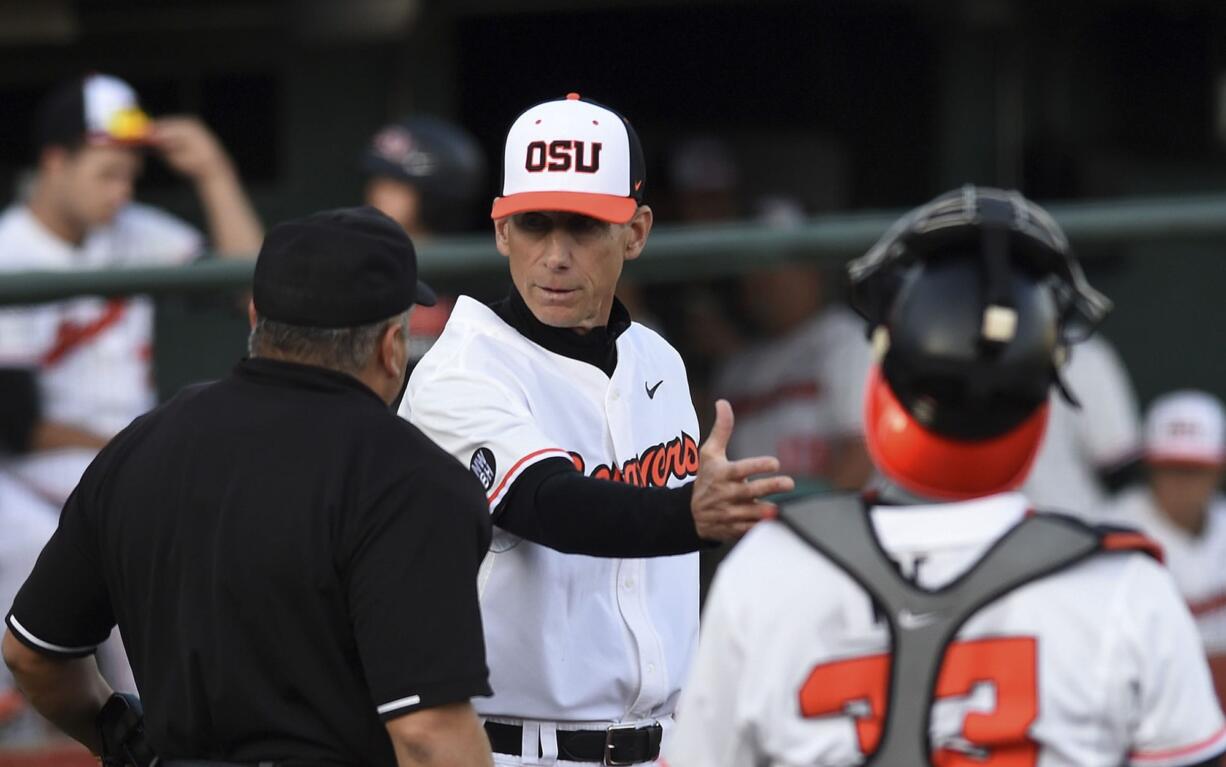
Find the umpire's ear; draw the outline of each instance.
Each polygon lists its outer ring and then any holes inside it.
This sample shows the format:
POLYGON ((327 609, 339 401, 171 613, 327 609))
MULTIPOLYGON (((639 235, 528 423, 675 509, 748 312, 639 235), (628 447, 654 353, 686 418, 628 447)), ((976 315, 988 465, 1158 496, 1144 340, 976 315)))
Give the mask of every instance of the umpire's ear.
POLYGON ((383 373, 396 380, 397 389, 402 381, 407 369, 409 352, 409 343, 408 330, 409 326, 408 311, 394 318, 387 323, 380 336, 379 342, 378 361, 383 373))
POLYGON ((258 315, 255 307, 253 298, 248 301, 247 313, 251 330, 254 330, 258 320, 258 315))

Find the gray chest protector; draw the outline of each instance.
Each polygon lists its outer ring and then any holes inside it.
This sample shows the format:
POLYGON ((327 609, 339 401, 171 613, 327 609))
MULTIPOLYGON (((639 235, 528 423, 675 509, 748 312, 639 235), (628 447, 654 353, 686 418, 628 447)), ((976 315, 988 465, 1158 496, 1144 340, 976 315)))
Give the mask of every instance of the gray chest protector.
POLYGON ((888 623, 891 640, 891 655, 889 687, 882 738, 867 763, 876 767, 908 767, 931 764, 929 726, 936 684, 948 647, 959 628, 983 607, 1027 583, 1062 570, 1103 549, 1147 549, 1144 539, 1136 534, 1090 526, 1071 517, 1055 514, 1031 514, 993 545, 971 569, 940 590, 928 591, 903 578, 878 542, 865 507, 858 494, 799 499, 780 508, 780 520, 868 591, 888 623))

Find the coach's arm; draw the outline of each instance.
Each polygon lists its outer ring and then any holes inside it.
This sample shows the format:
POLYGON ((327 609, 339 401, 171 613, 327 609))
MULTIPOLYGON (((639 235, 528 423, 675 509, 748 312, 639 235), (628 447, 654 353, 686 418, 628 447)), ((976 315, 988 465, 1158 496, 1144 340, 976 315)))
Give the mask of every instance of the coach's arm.
POLYGON ((716 406, 716 421, 711 433, 699 452, 698 474, 692 483, 676 488, 639 487, 583 475, 565 458, 543 460, 522 473, 492 517, 497 526, 520 537, 565 553, 607 557, 649 557, 674 555, 696 551, 713 542, 737 540, 762 519, 774 516, 774 505, 759 499, 772 494, 789 492, 795 487, 791 477, 766 475, 779 471, 778 459, 766 456, 730 461, 725 451, 733 429, 733 413, 729 403, 721 399, 716 406))

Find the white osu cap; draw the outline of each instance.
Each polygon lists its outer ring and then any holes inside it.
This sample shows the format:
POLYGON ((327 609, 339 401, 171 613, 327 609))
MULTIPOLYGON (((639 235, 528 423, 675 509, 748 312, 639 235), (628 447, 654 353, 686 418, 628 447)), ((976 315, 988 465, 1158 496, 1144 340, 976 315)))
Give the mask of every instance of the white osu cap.
POLYGON ((1182 390, 1163 395, 1152 403, 1146 418, 1144 451, 1146 462, 1160 464, 1185 464, 1215 466, 1226 464, 1226 414, 1220 401, 1208 393, 1191 390, 1182 390))
POLYGON ((625 118, 606 107, 580 98, 578 93, 571 93, 564 99, 541 103, 522 113, 511 126, 505 144, 502 195, 494 199, 491 218, 498 219, 527 211, 562 211, 585 215, 612 223, 625 223, 631 220, 642 201, 645 174, 642 150, 636 133, 625 118))

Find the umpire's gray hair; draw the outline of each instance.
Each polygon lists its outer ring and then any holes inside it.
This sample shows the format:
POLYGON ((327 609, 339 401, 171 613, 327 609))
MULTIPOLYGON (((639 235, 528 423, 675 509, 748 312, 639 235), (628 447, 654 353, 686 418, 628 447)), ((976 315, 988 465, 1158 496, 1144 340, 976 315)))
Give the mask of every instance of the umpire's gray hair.
POLYGON ((379 340, 388 327, 399 323, 407 346, 409 335, 409 311, 395 316, 364 325, 339 328, 322 328, 293 325, 259 316, 249 335, 248 352, 251 357, 269 357, 319 366, 355 375, 366 367, 374 356, 379 340))

